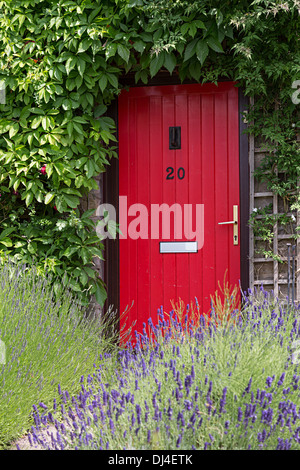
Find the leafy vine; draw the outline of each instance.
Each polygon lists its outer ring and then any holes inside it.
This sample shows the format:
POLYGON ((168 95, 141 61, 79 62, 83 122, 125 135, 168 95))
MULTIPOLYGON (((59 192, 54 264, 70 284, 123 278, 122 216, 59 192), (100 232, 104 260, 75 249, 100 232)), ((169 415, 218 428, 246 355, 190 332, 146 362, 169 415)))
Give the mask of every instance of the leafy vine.
POLYGON ((254 108, 248 110, 249 132, 264 137, 269 146, 269 151, 256 177, 266 178, 270 190, 275 191, 294 209, 299 208, 298 186, 299 152, 297 133, 299 126, 298 107, 291 99, 293 82, 299 78, 299 0, 278 1, 256 0, 252 2, 240 1, 130 0, 2 0, 0 5, 0 81, 5 82, 6 100, 0 107, 0 243, 2 255, 31 264, 36 263, 42 272, 51 271, 62 278, 64 273, 83 303, 88 303, 92 294, 102 306, 106 297, 105 285, 93 269, 94 257, 103 258, 103 246, 96 233, 91 211, 80 213, 80 199, 90 191, 99 189, 97 177, 116 155, 115 122, 106 115, 107 107, 117 96, 121 88, 120 78, 130 72, 134 74, 136 82, 146 83, 162 69, 179 76, 181 80, 190 79, 200 82, 217 82, 223 78, 237 81, 247 95, 255 98, 254 108))

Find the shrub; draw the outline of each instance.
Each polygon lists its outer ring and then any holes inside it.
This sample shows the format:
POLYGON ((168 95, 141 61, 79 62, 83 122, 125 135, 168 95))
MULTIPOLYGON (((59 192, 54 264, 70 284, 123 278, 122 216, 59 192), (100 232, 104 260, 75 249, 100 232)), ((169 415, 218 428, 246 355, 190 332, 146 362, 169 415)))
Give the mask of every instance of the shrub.
POLYGON ((134 449, 138 450, 215 449, 299 449, 300 413, 299 380, 297 360, 293 360, 292 347, 299 334, 299 308, 285 308, 262 289, 255 297, 250 293, 245 299, 243 311, 235 323, 221 325, 213 316, 208 326, 203 316, 198 327, 186 329, 172 314, 168 320, 161 312, 157 326, 149 322, 154 340, 150 342, 148 334, 138 335, 135 349, 127 348, 119 352, 117 364, 112 366, 117 371, 113 379, 107 383, 104 372, 112 367, 111 357, 83 379, 81 392, 71 397, 66 390, 61 391, 61 405, 58 409, 63 420, 43 406, 34 406, 35 425, 30 435, 31 442, 50 449, 134 449), (52 424, 56 429, 51 438, 43 439, 40 434, 45 424, 52 424))
POLYGON ((0 267, 0 338, 6 347, 5 363, 0 365, 0 447, 29 428, 32 421, 31 407, 33 402, 43 401, 51 408, 51 404, 56 395, 56 388, 58 384, 74 393, 78 389, 80 376, 90 371, 94 362, 99 362, 99 354, 109 348, 110 340, 103 334, 105 330, 99 319, 88 319, 69 289, 61 287, 60 297, 56 301, 50 278, 38 276, 36 269, 7 263, 0 267))

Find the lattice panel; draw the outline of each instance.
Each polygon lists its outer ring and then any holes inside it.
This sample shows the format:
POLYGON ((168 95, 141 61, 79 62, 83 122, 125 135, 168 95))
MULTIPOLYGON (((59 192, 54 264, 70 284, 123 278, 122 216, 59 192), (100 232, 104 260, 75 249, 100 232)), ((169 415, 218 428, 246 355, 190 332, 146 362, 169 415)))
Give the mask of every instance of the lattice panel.
MULTIPOLYGON (((290 224, 283 226, 276 222, 274 225, 272 244, 266 242, 261 238, 254 235, 252 228, 250 226, 250 244, 249 248, 250 266, 250 287, 259 286, 263 285, 264 289, 271 291, 282 300, 288 299, 300 300, 300 264, 299 260, 300 248, 300 240, 294 238, 296 226, 300 224, 300 213, 295 211, 291 212, 288 207, 287 215, 294 215, 295 221, 290 224), (274 255, 278 256, 280 260, 275 259, 271 257, 267 258, 263 257, 259 252, 262 248, 272 251, 274 255), (294 273, 294 283, 293 280, 293 272, 292 253, 293 245, 295 254, 294 273), (288 271, 288 244, 290 244, 290 268, 288 271)), ((255 208, 263 208, 272 202, 273 208, 273 214, 281 214, 285 212, 283 201, 279 196, 267 190, 266 183, 259 182, 254 178, 253 174, 255 170, 260 164, 264 157, 266 150, 262 144, 255 141, 254 137, 250 135, 249 142, 250 193, 250 215, 255 208)))

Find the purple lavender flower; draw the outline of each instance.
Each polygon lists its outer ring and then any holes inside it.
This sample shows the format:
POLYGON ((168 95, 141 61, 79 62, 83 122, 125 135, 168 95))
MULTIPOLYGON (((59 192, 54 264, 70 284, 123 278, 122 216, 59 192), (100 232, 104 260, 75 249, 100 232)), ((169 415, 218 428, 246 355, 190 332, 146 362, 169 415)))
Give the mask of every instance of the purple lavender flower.
POLYGON ((281 377, 280 377, 278 382, 277 385, 280 386, 282 385, 285 377, 285 373, 282 373, 281 377))
POLYGON ((173 408, 172 410, 171 406, 169 406, 167 411, 167 415, 170 421, 172 419, 173 413, 173 408))
POLYGON ((220 405, 219 412, 221 413, 225 413, 226 411, 225 409, 226 401, 227 387, 224 387, 222 397, 220 400, 220 405))
MULTIPOLYGON (((249 393, 250 391, 251 386, 252 382, 252 377, 251 377, 247 386, 245 389, 245 393, 249 393)), ((244 397, 244 394, 243 395, 244 397)))
POLYGON ((113 420, 110 418, 109 423, 110 428, 113 435, 114 435, 115 431, 115 428, 113 420))
POLYGON ((210 381, 209 386, 208 393, 207 391, 207 396, 205 397, 209 398, 211 394, 212 390, 212 381, 210 381))
POLYGON ((267 377, 266 382, 266 384, 268 388, 272 386, 271 385, 275 377, 275 376, 271 377, 267 377))
POLYGON ((183 414, 184 413, 179 412, 177 418, 177 422, 179 426, 181 424, 182 427, 186 426, 185 425, 185 420, 183 414))
POLYGON ((189 375, 187 377, 186 375, 185 382, 185 387, 187 390, 188 392, 192 384, 193 380, 192 381, 192 377, 193 376, 189 375))
POLYGON ((179 448, 180 444, 182 440, 182 436, 180 433, 176 443, 176 448, 179 448))
POLYGON ((49 408, 43 403, 41 402, 40 401, 39 406, 46 410, 49 408))

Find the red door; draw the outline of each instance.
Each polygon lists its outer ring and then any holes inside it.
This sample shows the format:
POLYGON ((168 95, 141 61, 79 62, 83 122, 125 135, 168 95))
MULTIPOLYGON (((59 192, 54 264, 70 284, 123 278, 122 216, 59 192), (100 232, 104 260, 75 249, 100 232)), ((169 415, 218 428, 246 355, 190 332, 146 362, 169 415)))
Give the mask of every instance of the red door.
POLYGON ((223 82, 216 85, 176 85, 132 88, 122 92, 119 98, 119 188, 120 255, 120 312, 129 307, 127 323, 136 322, 135 327, 140 333, 151 315, 155 324, 158 309, 163 306, 164 311, 169 312, 172 308, 171 301, 182 299, 186 305, 197 298, 201 311, 207 313, 210 308, 210 297, 223 281, 226 270, 228 282, 232 285, 239 283, 240 273, 239 214, 239 138, 238 115, 238 91, 232 82, 223 82))

